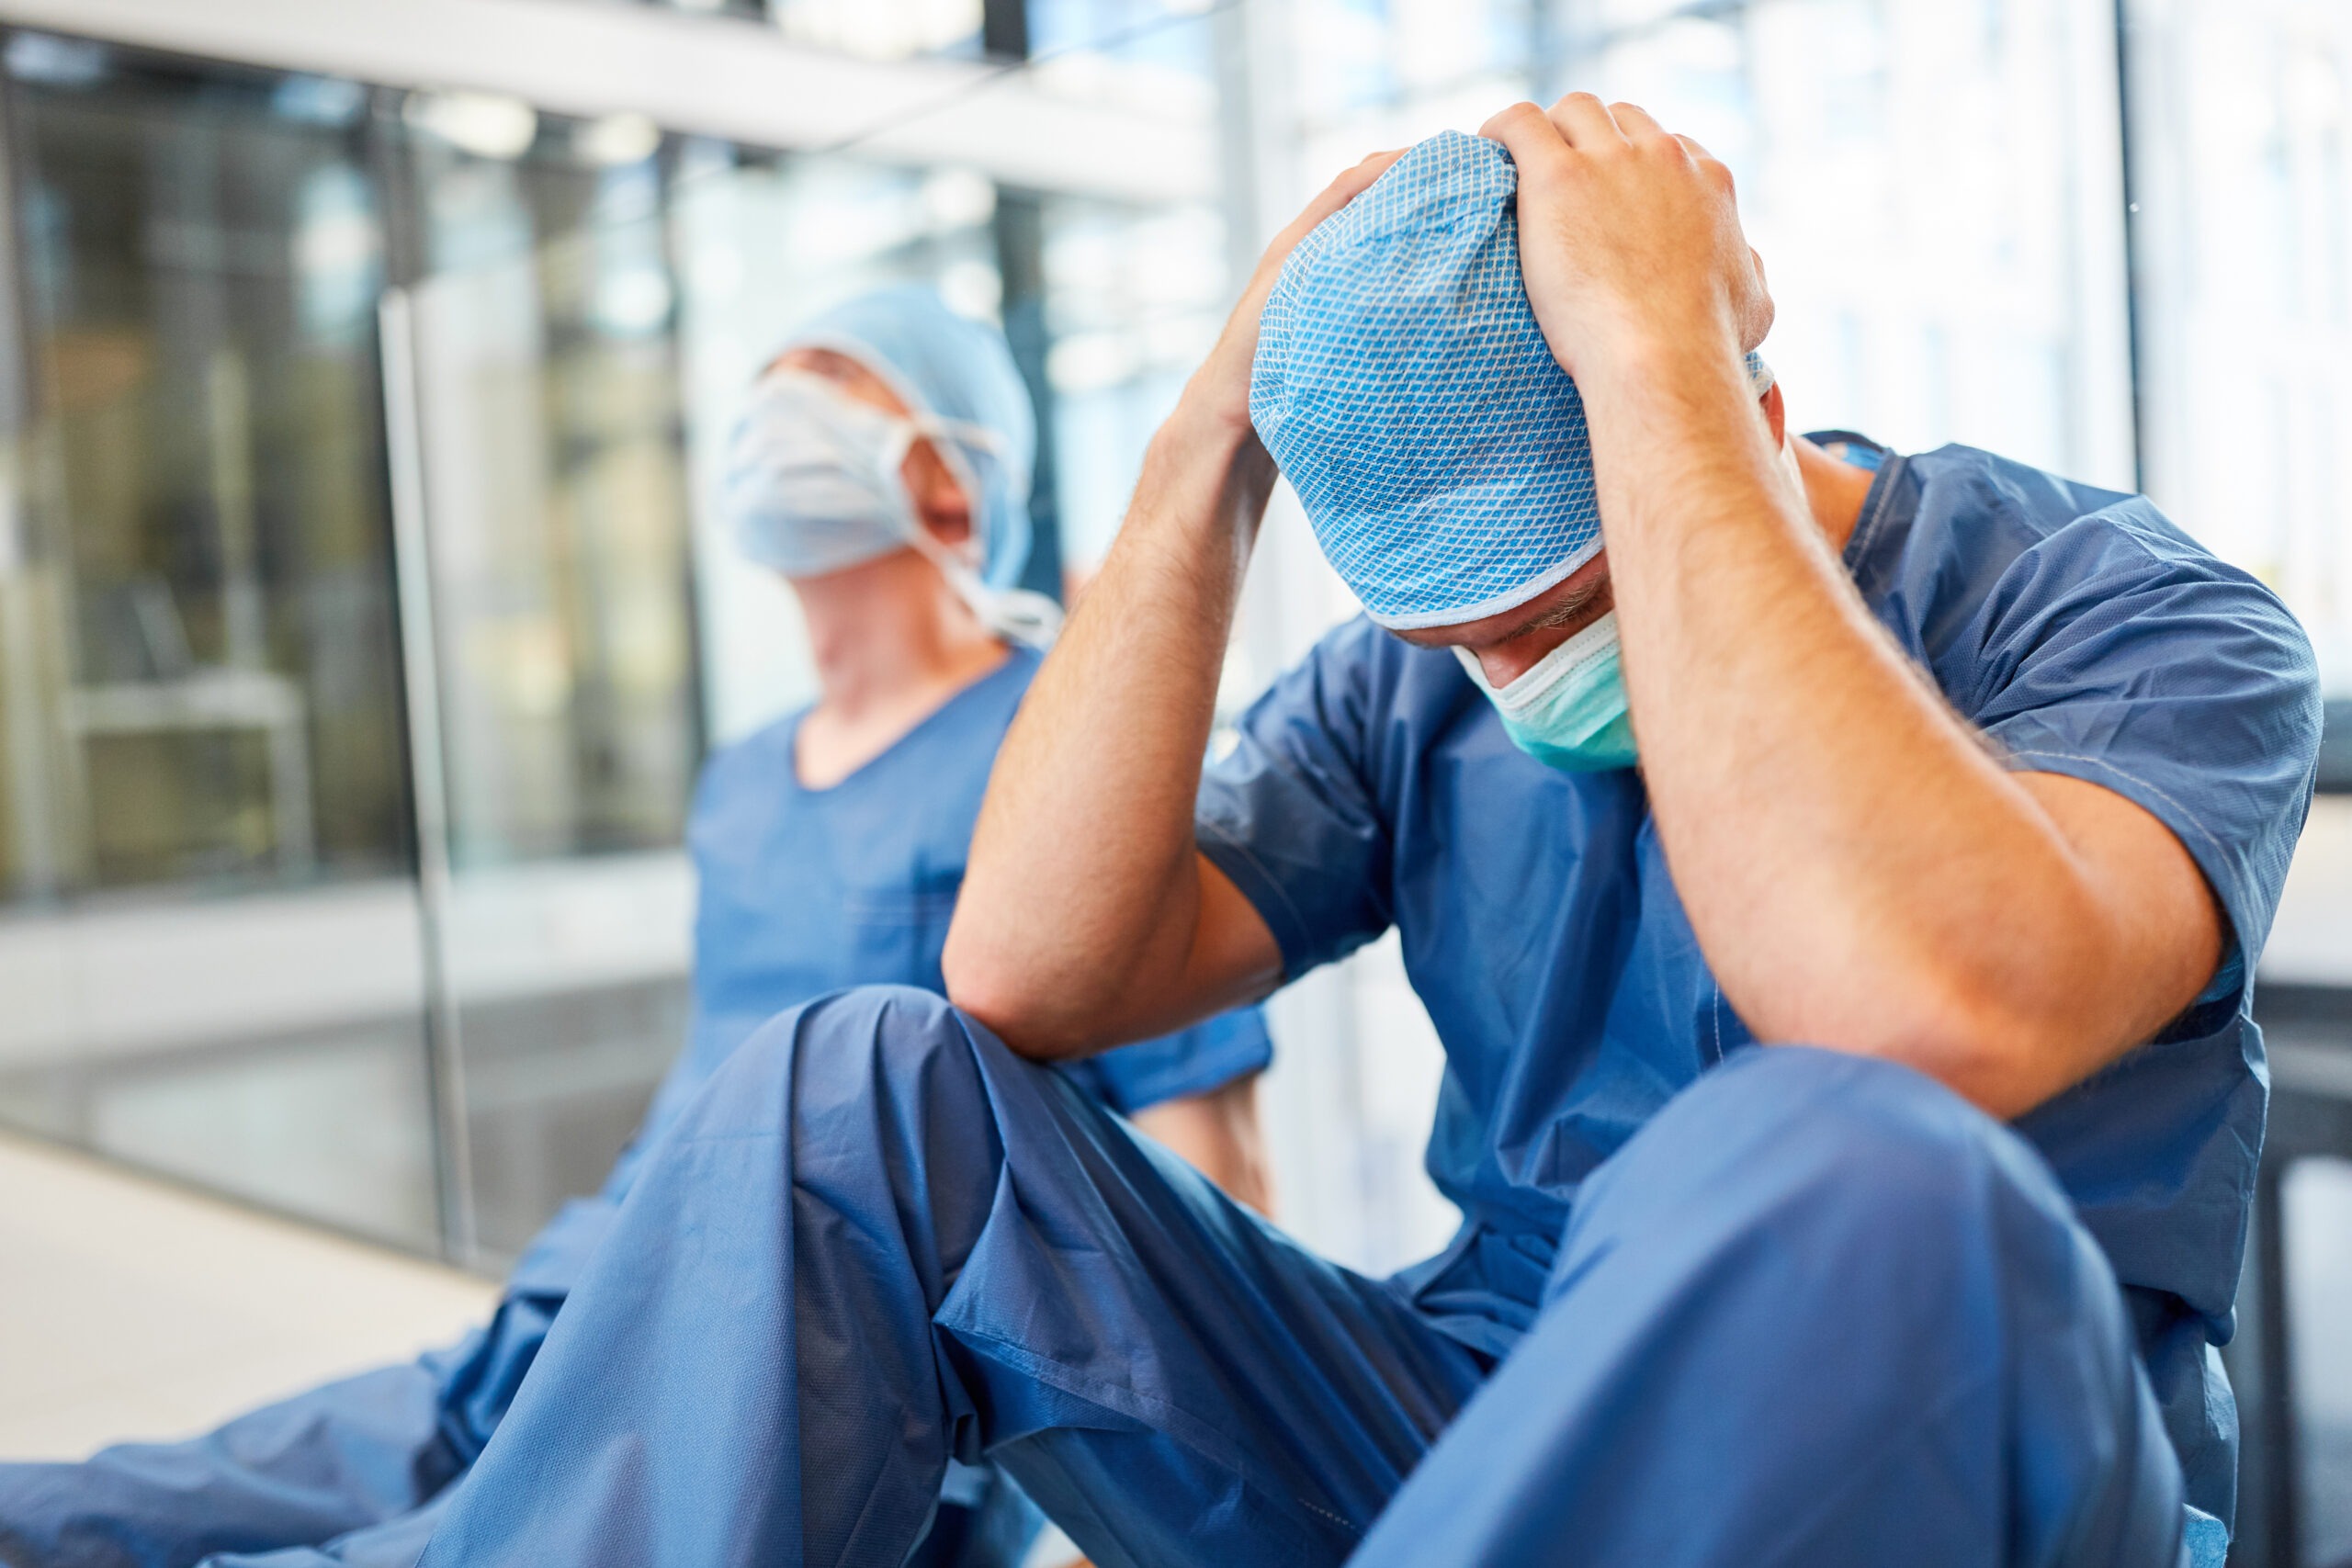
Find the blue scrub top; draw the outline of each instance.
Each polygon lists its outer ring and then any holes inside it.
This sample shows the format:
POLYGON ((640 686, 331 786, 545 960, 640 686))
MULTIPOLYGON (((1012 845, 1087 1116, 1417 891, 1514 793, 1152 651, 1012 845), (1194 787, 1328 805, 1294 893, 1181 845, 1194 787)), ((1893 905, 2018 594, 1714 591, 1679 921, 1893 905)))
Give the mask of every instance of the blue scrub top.
MULTIPOLYGON (((2232 946, 2206 995, 2156 1040, 2018 1123, 2052 1163, 2126 1289, 2155 1390, 2199 1506, 2228 1519, 2234 1472, 2234 1415, 2213 1347, 2227 1339, 2265 1113, 2266 1077, 2248 984, 2311 795, 2320 713, 2313 659, 2302 631, 2267 588, 2199 547, 2145 501, 2071 483, 1973 449, 1952 446, 1920 457, 1883 456, 1845 559, 1871 612, 2018 770, 2072 774, 2117 791, 2164 820, 2195 856, 2229 917, 2232 946)), ((1753 1038, 1709 972, 1673 886, 1637 772, 1565 774, 1520 753, 1450 651, 1416 649, 1358 619, 1329 636, 1246 714, 1237 747, 1204 777, 1198 810, 1199 846, 1249 897, 1279 942, 1291 979, 1397 927, 1406 966, 1448 1054, 1426 1168, 1467 1219, 1453 1246, 1403 1280, 1452 1333, 1499 1357, 1527 1325, 1578 1183, 1677 1092, 1753 1038)))
MULTIPOLYGON (((793 760, 799 713, 759 731, 710 760, 699 784, 686 838, 699 880, 690 1043, 658 1094, 639 1148, 752 1032, 781 1010, 832 990, 865 984, 903 984, 944 991, 941 956, 981 800, 998 748, 1041 660, 1032 649, 1013 649, 1001 665, 956 694, 887 750, 833 786, 813 790, 799 784, 793 760)), ((1183 1032, 1065 1066, 1114 1109, 1129 1113, 1166 1100, 1207 1091, 1267 1066, 1272 1047, 1260 1011, 1241 1009, 1183 1032)))

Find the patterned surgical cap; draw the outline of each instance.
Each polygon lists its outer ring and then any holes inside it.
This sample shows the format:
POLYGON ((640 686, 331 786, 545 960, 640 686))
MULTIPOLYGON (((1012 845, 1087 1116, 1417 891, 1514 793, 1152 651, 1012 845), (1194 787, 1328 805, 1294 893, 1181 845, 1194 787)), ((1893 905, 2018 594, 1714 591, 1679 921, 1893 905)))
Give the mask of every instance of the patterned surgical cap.
MULTIPOLYGON (((1324 552, 1377 623, 1396 629, 1459 624, 1523 604, 1589 561, 1602 545, 1585 413, 1577 389, 1551 355, 1522 288, 1517 242, 1514 163, 1498 142, 1449 131, 1418 144, 1354 200, 1317 227, 1287 259, 1262 314, 1250 401, 1253 424, 1301 498, 1324 552)), ((1747 367, 1759 396, 1770 384, 1770 372, 1751 354, 1747 367)))

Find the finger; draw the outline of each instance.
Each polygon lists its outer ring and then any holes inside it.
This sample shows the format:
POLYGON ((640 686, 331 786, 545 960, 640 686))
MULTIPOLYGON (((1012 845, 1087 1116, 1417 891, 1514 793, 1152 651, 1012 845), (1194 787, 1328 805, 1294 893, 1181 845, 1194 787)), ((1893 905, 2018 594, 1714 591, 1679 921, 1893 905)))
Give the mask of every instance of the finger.
POLYGON ((1371 153, 1337 175, 1309 207, 1319 218, 1338 209, 1371 185, 1403 155, 1405 149, 1396 149, 1371 153))
MULTIPOLYGON (((1610 106, 1610 114, 1628 140, 1634 142, 1662 139, 1668 134, 1655 118, 1640 106, 1626 102, 1619 102, 1610 106)), ((1694 145, 1686 138, 1677 137, 1687 147, 1694 145)))
POLYGON ((1751 246, 1750 253, 1754 274, 1755 291, 1746 309, 1742 333, 1744 350, 1753 351, 1766 339, 1776 319, 1777 308, 1770 293, 1762 258, 1751 246))
POLYGON ((1628 144, 1626 136, 1600 98, 1591 93, 1580 92, 1568 94, 1555 104, 1549 112, 1549 118, 1572 148, 1585 152, 1596 152, 1628 144))
POLYGON ((1373 153, 1334 177, 1277 237, 1272 252, 1284 254, 1315 227, 1363 192, 1404 154, 1405 148, 1373 153))
POLYGON ((1557 157, 1567 151, 1558 126, 1536 105, 1522 100, 1497 113, 1482 125, 1480 135, 1501 142, 1522 170, 1538 166, 1545 160, 1557 157))
POLYGON ((1736 182, 1728 166, 1708 153, 1704 147, 1690 137, 1679 135, 1674 138, 1690 156, 1696 167, 1725 193, 1736 197, 1736 182))

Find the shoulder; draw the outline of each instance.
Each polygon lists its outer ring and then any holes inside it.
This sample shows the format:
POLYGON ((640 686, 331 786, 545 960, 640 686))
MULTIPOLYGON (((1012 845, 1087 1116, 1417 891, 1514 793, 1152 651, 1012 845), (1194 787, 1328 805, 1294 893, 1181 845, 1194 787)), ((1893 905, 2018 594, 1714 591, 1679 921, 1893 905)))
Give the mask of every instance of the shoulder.
POLYGON ((2278 643, 2289 665, 2309 661, 2308 643, 2290 613, 2265 583, 2200 545, 2146 498, 2079 483, 1973 447, 1950 446, 1894 464, 1869 504, 1848 553, 1860 588, 1885 620, 1938 671, 1954 655, 2026 654, 2079 617, 2141 618, 2151 631, 2169 620, 2178 653, 2194 658, 2199 642, 2225 630, 2230 640, 2251 637, 2278 643))
POLYGON ((763 804, 771 808, 775 801, 792 793, 775 786, 792 778, 795 735, 808 710, 803 707, 718 749, 705 761, 696 784, 688 826, 689 840, 717 826, 717 819, 751 804, 763 804))
POLYGON ((796 732, 810 709, 805 705, 716 750, 705 761, 702 772, 702 787, 707 790, 715 780, 722 781, 732 775, 749 773, 766 774, 777 767, 792 765, 796 732))
POLYGON ((1312 729, 1318 744, 1341 743, 1366 761, 1398 727, 1419 733, 1429 728, 1437 710, 1449 709, 1475 693, 1450 651, 1410 645, 1360 615, 1328 631, 1297 663, 1283 673, 1250 707, 1241 728, 1261 740, 1274 741, 1283 731, 1304 725, 1312 729))

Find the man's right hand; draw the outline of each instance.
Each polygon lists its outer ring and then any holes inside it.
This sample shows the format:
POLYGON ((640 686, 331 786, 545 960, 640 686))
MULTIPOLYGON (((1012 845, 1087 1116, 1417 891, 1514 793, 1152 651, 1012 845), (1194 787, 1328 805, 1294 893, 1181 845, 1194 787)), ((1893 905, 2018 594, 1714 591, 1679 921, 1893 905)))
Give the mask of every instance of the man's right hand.
POLYGON ((1186 385, 1182 410, 1238 434, 1248 433, 1250 378, 1261 313, 1285 260, 1311 231, 1371 185, 1405 152, 1403 148, 1372 153, 1336 177, 1272 240, 1261 258, 1209 356, 1186 385))

